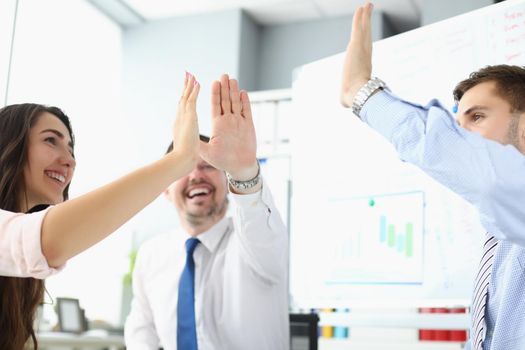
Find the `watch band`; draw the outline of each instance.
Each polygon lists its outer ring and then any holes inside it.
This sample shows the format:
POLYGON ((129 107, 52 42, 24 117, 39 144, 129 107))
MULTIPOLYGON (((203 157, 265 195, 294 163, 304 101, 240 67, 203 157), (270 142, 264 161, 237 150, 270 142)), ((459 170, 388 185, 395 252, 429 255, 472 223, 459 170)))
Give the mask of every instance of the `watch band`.
POLYGON ((226 172, 226 174, 229 184, 234 188, 240 190, 244 190, 249 189, 254 187, 259 183, 260 179, 260 165, 258 159, 257 162, 257 166, 258 168, 257 173, 255 177, 251 179, 242 181, 233 179, 230 174, 226 172))
POLYGON ((352 105, 352 109, 353 113, 359 117, 359 114, 362 108, 365 103, 373 93, 379 89, 388 89, 385 82, 380 79, 376 77, 372 77, 363 87, 361 87, 354 97, 352 105))

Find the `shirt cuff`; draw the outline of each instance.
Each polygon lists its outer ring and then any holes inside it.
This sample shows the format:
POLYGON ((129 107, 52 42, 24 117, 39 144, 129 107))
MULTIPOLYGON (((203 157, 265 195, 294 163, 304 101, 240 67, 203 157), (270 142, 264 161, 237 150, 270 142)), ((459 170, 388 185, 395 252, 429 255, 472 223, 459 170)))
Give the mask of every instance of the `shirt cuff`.
POLYGON ((243 210, 258 210, 262 208, 267 209, 268 212, 271 213, 270 207, 273 206, 273 200, 271 194, 269 190, 266 182, 261 175, 262 186, 260 190, 254 193, 246 194, 240 194, 229 192, 231 197, 237 206, 239 208, 243 210))

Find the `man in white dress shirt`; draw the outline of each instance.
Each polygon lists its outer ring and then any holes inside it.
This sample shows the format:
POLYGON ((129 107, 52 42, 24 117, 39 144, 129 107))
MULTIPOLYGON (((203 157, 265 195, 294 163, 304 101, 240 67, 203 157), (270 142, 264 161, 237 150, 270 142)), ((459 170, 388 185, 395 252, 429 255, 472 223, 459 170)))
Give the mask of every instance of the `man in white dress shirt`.
POLYGON ((289 348, 288 295, 288 240, 287 231, 276 209, 271 195, 259 172, 259 166, 256 159, 256 140, 247 92, 238 90, 237 82, 224 75, 212 85, 212 134, 210 142, 202 146, 202 159, 189 175, 172 184, 165 192, 168 199, 174 204, 180 219, 181 229, 175 233, 155 237, 142 246, 138 254, 133 275, 133 287, 134 297, 125 328, 126 345, 128 349, 201 350, 283 350, 289 348), (186 302, 181 306, 179 298, 190 254, 184 245, 198 238, 193 253, 192 272, 194 304, 186 302), (188 336, 188 328, 180 329, 181 323, 188 324, 188 316, 180 321, 182 309, 190 305, 194 318, 195 345, 186 345, 180 338, 188 336), (228 189, 234 209, 232 217, 226 216, 228 205, 228 189))

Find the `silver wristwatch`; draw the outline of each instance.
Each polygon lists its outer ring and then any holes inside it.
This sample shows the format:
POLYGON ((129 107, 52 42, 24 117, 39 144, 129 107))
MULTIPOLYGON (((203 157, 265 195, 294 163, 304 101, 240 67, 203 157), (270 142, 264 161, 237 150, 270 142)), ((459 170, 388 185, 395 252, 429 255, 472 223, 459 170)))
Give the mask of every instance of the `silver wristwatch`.
POLYGON ((255 177, 251 179, 243 181, 238 180, 234 180, 229 173, 225 172, 229 183, 233 188, 240 190, 244 190, 249 189, 254 187, 259 183, 260 179, 260 165, 258 159, 257 161, 258 170, 255 177))
POLYGON ((354 97, 352 105, 352 110, 354 114, 358 116, 363 106, 368 99, 376 90, 386 88, 384 89, 388 89, 385 82, 380 79, 376 77, 373 77, 358 91, 354 97))

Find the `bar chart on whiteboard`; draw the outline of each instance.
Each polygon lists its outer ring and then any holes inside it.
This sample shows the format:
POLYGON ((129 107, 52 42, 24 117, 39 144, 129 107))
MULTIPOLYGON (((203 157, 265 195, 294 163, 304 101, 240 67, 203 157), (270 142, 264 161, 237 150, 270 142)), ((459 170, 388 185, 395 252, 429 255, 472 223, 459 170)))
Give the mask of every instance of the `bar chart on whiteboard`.
POLYGON ((328 229, 339 244, 331 245, 324 242, 325 256, 332 257, 331 261, 326 261, 327 267, 327 275, 323 278, 326 284, 370 284, 399 283, 418 284, 423 282, 423 238, 424 196, 423 192, 412 192, 376 195, 362 197, 330 200, 325 208, 331 212, 331 221, 326 225, 328 229), (347 219, 352 216, 352 220, 347 219), (382 258, 378 259, 379 254, 382 258))

